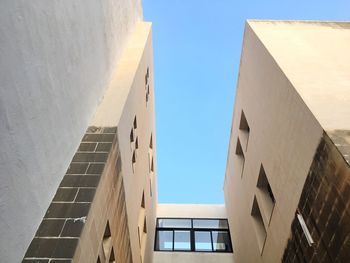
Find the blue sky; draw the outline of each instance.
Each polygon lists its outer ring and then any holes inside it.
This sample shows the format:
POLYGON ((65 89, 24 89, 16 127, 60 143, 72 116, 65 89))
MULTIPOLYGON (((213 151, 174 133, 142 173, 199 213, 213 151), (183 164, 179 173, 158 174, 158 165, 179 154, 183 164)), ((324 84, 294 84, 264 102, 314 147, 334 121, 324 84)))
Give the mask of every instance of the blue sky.
POLYGON ((238 72, 245 19, 288 19, 325 20, 350 20, 350 1, 323 0, 291 1, 266 1, 190 0, 143 0, 144 20, 153 22, 153 38, 156 109, 156 133, 158 188, 158 202, 163 203, 223 203, 223 186, 236 83, 238 72))

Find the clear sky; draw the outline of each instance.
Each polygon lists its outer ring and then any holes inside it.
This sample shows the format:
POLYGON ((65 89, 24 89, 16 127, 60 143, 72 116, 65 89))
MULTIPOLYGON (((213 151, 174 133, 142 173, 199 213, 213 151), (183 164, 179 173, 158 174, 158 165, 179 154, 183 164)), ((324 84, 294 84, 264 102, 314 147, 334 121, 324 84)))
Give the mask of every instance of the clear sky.
POLYGON ((223 203, 223 186, 236 83, 238 72, 245 19, 271 19, 342 20, 350 20, 350 0, 301 0, 286 0, 282 1, 260 0, 251 1, 245 0, 143 0, 144 20, 153 22, 153 39, 156 112, 156 139, 157 155, 158 199, 159 203, 223 203))

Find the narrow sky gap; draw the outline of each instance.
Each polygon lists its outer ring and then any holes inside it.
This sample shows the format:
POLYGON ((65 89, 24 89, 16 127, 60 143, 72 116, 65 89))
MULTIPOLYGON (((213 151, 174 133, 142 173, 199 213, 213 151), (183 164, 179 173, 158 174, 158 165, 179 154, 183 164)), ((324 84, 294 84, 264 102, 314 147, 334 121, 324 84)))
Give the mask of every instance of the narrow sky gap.
POLYGON ((319 20, 350 20, 350 2, 346 0, 342 1, 278 1, 202 1, 196 0, 184 1, 143 0, 144 20, 153 22, 153 45, 154 49, 157 140, 158 198, 160 203, 223 203, 223 186, 232 114, 245 19, 319 20))

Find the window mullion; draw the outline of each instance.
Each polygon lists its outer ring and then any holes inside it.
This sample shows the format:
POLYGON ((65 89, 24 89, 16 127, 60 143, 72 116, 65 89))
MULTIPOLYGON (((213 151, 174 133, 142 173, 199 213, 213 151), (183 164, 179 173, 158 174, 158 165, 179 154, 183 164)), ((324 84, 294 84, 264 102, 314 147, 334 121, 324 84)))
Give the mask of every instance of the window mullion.
POLYGON ((190 231, 190 237, 191 247, 191 251, 195 251, 195 242, 194 238, 195 239, 194 231, 192 228, 190 231))
POLYGON ((174 251, 174 247, 175 237, 175 230, 171 231, 173 232, 172 241, 173 241, 172 244, 172 251, 174 251))
POLYGON ((191 231, 190 229, 191 233, 190 237, 191 239, 191 251, 195 251, 195 237, 193 227, 193 219, 191 219, 191 231))

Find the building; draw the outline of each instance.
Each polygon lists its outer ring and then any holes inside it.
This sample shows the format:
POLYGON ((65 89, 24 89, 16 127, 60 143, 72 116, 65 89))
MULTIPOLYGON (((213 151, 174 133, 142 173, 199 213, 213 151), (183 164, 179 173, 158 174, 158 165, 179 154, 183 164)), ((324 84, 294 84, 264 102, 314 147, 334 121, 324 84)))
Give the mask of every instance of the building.
POLYGON ((350 52, 348 46, 350 42, 350 23, 309 21, 259 21, 251 20, 246 23, 237 88, 224 188, 226 206, 234 249, 234 258, 236 262, 348 262, 350 258, 350 169, 349 165, 350 143, 350 52))
POLYGON ((225 181, 225 205, 193 205, 157 204, 156 138, 154 106, 152 32, 151 23, 143 21, 141 0, 104 1, 90 0, 83 3, 29 2, 6 0, 1 3, 0 16, 1 47, 0 52, 0 139, 0 262, 90 263, 117 262, 129 263, 198 262, 293 262, 300 258, 317 261, 337 260, 343 262, 350 258, 349 176, 350 128, 349 63, 350 55, 346 44, 350 42, 349 23, 281 21, 249 21, 246 26, 225 181))
POLYGON ((150 262, 152 250, 154 232, 147 229, 154 229, 156 201, 156 161, 153 89, 153 64, 151 24, 142 21, 141 1, 86 1, 79 3, 5 1, 0 4, 1 57, 0 62, 0 129, 1 135, 0 172, 0 248, 1 262, 37 262, 106 262, 150 262))
POLYGON ((9 52, 1 54, 1 111, 0 116, 2 121, 1 132, 1 197, 0 246, 1 262, 41 262, 58 263, 75 262, 90 263, 117 262, 130 263, 175 261, 188 262, 212 262, 219 258, 227 262, 232 262, 232 249, 227 220, 224 206, 184 205, 160 205, 157 212, 157 193, 153 74, 152 32, 150 23, 142 21, 141 1, 120 1, 116 4, 91 0, 83 5, 67 4, 51 4, 7 2, 2 3, 1 30, 5 32, 2 47, 9 52), (170 252, 167 240, 162 239, 162 234, 172 230, 174 241, 170 252), (168 222, 191 222, 191 227, 184 226, 174 229, 168 222), (92 19, 86 19, 85 14, 90 14, 92 19), (162 221, 163 230, 159 228, 162 221))
POLYGON ((150 262, 154 233, 147 230, 154 229, 156 202, 155 153, 155 140, 153 100, 153 77, 151 23, 137 22, 129 37, 111 82, 93 116, 89 126, 80 143, 49 207, 24 257, 24 262, 35 262, 40 259, 63 260, 72 260, 72 262, 150 262))

